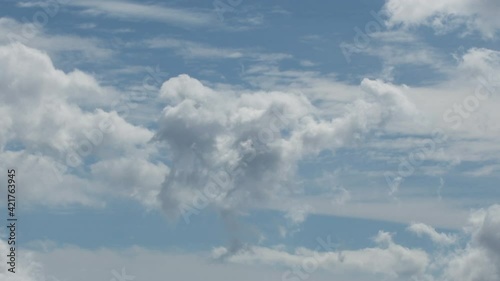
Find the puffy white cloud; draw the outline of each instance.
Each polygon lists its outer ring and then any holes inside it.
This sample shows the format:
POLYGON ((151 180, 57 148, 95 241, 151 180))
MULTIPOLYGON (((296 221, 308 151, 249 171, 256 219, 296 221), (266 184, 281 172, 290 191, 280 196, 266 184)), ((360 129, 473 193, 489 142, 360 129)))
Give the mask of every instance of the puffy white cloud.
POLYGON ((152 163, 149 159, 158 150, 148 142, 154 134, 147 129, 130 124, 117 113, 112 104, 120 102, 120 97, 117 91, 112 88, 101 87, 94 77, 77 70, 67 74, 55 68, 47 54, 18 43, 0 46, 0 111, 4 117, 0 124, 1 168, 18 167, 19 179, 25 185, 22 190, 25 200, 31 203, 49 205, 80 204, 91 205, 102 204, 102 194, 116 194, 136 197, 146 204, 153 202, 154 189, 159 190, 161 180, 169 170, 164 165, 152 163), (139 196, 138 188, 141 184, 145 184, 145 193, 139 196), (136 179, 125 182, 119 178, 136 179), (136 178, 146 176, 146 180, 141 181, 136 178), (110 173, 105 173, 102 169, 108 169, 110 173), (91 169, 87 169, 89 164, 93 164, 91 169), (136 165, 132 168, 134 160, 136 165))
POLYGON ((403 1, 393 0, 387 0, 384 7, 389 17, 388 24, 392 26, 400 24, 407 26, 427 25, 432 27, 439 32, 446 32, 455 29, 460 26, 465 26, 468 32, 473 31, 479 31, 485 38, 494 38, 500 28, 500 21, 496 15, 500 7, 499 1, 493 0, 483 0, 479 1, 469 0, 438 0, 434 1, 416 0, 403 1))
POLYGON ((453 235, 442 233, 437 232, 434 228, 428 225, 421 223, 412 223, 407 229, 412 232, 419 236, 427 236, 434 242, 438 244, 448 245, 453 244, 457 242, 457 237, 453 235))
POLYGON ((458 59, 458 71, 460 76, 465 77, 469 76, 476 77, 480 77, 487 81, 483 81, 489 83, 491 88, 498 88, 500 85, 500 74, 498 74, 498 69, 500 69, 500 52, 497 50, 488 49, 484 48, 471 48, 464 53, 462 57, 458 59))
POLYGON ((464 249, 459 249, 446 258, 447 265, 444 274, 444 280, 469 281, 475 281, 500 280, 500 205, 494 205, 486 209, 482 209, 476 212, 471 216, 469 225, 466 229, 471 238, 464 249))
POLYGON ((366 135, 383 126, 395 116, 402 120, 410 120, 419 114, 409 101, 400 88, 377 80, 364 79, 360 86, 366 97, 355 101, 341 113, 317 114, 321 111, 306 95, 282 92, 234 92, 210 89, 199 81, 186 75, 181 75, 165 82, 161 89, 161 96, 169 102, 163 111, 155 139, 166 142, 170 148, 172 162, 172 172, 166 179, 160 196, 167 214, 174 219, 183 213, 187 205, 199 209, 208 206, 235 211, 240 211, 261 201, 289 195, 296 187, 293 181, 298 161, 306 155, 315 155, 324 150, 334 150, 362 140, 366 135))

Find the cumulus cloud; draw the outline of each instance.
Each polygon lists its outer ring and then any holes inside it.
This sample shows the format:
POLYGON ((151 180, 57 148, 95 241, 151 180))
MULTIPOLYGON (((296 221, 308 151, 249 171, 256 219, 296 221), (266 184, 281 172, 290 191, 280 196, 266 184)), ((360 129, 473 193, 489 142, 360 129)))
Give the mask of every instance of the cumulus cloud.
POLYGON ((415 223, 406 228, 410 231, 421 237, 422 236, 427 236, 434 242, 438 244, 448 245, 453 244, 457 241, 457 237, 453 235, 442 233, 437 232, 434 228, 428 225, 421 223, 415 223))
POLYGON ((493 205, 491 207, 477 211, 471 216, 469 226, 465 229, 470 236, 470 240, 464 249, 458 249, 445 259, 447 264, 444 274, 445 280, 469 281, 490 280, 500 280, 500 205, 493 205))
POLYGON ((159 120, 159 128, 154 138, 169 145, 172 162, 172 171, 165 181, 160 196, 167 215, 176 218, 186 213, 186 208, 197 209, 212 206, 220 210, 241 211, 261 201, 287 196, 298 186, 293 182, 297 163, 306 155, 315 155, 324 150, 334 150, 361 141, 374 130, 382 127, 395 116, 410 120, 418 114, 417 110, 405 97, 404 90, 379 80, 364 79, 360 85, 366 96, 349 104, 342 113, 318 114, 320 110, 306 95, 283 92, 232 92, 210 88, 185 74, 165 81, 161 89, 161 97, 168 101, 159 120))
POLYGON ((495 38, 500 28, 500 21, 496 15, 500 7, 500 3, 495 0, 485 0, 481 1, 467 0, 438 0, 434 1, 416 0, 405 1, 391 0, 387 0, 384 7, 389 17, 388 24, 392 26, 401 24, 405 26, 415 26, 424 25, 429 26, 440 32, 448 32, 462 26, 466 27, 466 32, 477 31, 481 33, 484 38, 495 38))
POLYGON ((155 154, 156 148, 147 144, 154 134, 147 129, 128 123, 110 104, 121 101, 119 93, 112 88, 101 87, 94 77, 78 70, 68 73, 56 69, 48 55, 42 52, 25 46, 19 43, 0 46, 0 112, 4 117, 0 123, 0 160, 2 169, 18 168, 21 182, 27 187, 22 189, 24 199, 31 203, 49 205, 81 204, 88 205, 102 204, 102 195, 113 193, 137 197, 139 185, 146 185, 145 192, 139 200, 143 202, 152 202, 153 188, 159 189, 161 180, 168 171, 164 164, 150 161, 151 155, 155 154), (140 182, 137 177, 150 177, 140 182), (135 161, 136 168, 132 168, 131 161, 135 161), (107 169, 111 173, 105 173, 102 169, 107 169), (122 181, 126 177, 131 181, 122 181))
MULTIPOLYGON (((459 244, 456 237, 436 232, 433 228, 422 224, 413 224, 408 228, 413 232, 427 235, 438 244, 450 244, 450 248, 444 249, 440 247, 426 251, 416 248, 409 248, 394 242, 391 233, 381 231, 373 238, 377 246, 355 250, 338 250, 335 244, 331 243, 329 236, 327 239, 317 238, 318 246, 315 250, 304 248, 297 248, 293 251, 287 251, 282 247, 263 247, 257 246, 238 251, 226 258, 227 262, 239 264, 251 265, 260 264, 284 267, 283 280, 299 280, 318 271, 327 271, 337 275, 348 272, 352 275, 362 273, 368 276, 382 276, 388 280, 477 281, 484 281, 499 280, 500 274, 500 206, 494 205, 488 208, 476 211, 470 217, 470 223, 461 234, 467 239, 465 245, 459 244)), ((217 258, 228 253, 226 247, 213 248, 212 257, 217 258)))

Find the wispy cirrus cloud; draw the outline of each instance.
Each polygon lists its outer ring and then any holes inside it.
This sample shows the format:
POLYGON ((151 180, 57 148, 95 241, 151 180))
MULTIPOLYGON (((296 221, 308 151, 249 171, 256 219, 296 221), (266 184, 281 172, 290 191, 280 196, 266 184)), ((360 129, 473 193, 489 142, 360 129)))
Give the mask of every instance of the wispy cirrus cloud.
MULTIPOLYGON (((64 1, 64 5, 80 8, 82 13, 89 15, 104 16, 128 20, 143 20, 161 22, 181 26, 191 27, 213 25, 218 24, 217 19, 215 14, 210 11, 195 11, 183 8, 171 7, 164 5, 160 5, 148 4, 130 1, 110 0, 112 1, 77 0, 73 1, 64 1)), ((41 1, 39 2, 23 2, 19 3, 19 7, 30 7, 48 5, 48 1, 41 1)))
POLYGON ((221 47, 217 47, 205 44, 187 40, 171 38, 156 38, 145 41, 149 48, 163 48, 172 49, 185 58, 195 59, 193 58, 202 59, 244 59, 242 58, 253 59, 259 61, 277 61, 292 58, 291 55, 284 53, 267 53, 249 49, 221 47))
POLYGON ((0 20, 0 44, 5 44, 17 42, 24 44, 27 46, 43 50, 52 54, 70 53, 77 54, 86 59, 96 59, 101 60, 110 58, 116 53, 102 39, 94 37, 86 37, 70 34, 51 34, 47 33, 43 26, 32 23, 19 22, 12 18, 2 17, 0 20))

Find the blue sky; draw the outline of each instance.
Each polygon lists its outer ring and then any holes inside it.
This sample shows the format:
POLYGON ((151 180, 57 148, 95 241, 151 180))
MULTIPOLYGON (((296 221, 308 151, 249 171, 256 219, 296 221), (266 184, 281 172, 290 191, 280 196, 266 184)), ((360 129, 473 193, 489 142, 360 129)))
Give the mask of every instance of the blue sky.
MULTIPOLYGON (((500 215, 498 183, 500 167, 498 99, 500 65, 498 5, 496 0, 417 1, 258 1, 236 0, 197 1, 67 0, 17 1, 3 0, 0 15, 0 115, 0 167, 18 170, 19 238, 19 273, 10 274, 1 255, 0 276, 9 280, 234 280, 342 280, 487 281, 500 279, 500 215)), ((6 250, 7 231, 0 232, 0 249, 6 250)))

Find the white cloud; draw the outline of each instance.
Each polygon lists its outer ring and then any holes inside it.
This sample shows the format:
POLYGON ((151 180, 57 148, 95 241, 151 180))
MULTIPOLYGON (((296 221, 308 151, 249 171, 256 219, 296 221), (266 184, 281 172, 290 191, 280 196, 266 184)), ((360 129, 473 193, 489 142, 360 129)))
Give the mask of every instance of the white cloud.
POLYGON ((35 260, 32 252, 28 251, 24 251, 15 253, 15 265, 11 266, 8 262, 11 262, 10 257, 6 257, 11 254, 10 250, 11 246, 5 241, 0 238, 0 250, 2 254, 0 257, 0 279, 6 281, 32 281, 45 280, 45 277, 43 273, 43 269, 41 264, 35 260), (14 270, 16 272, 13 273, 8 269, 14 270))
POLYGON ((348 145, 353 141, 361 141, 363 137, 397 116, 402 120, 413 118, 418 113, 399 88, 381 81, 364 80, 361 84, 361 88, 365 95, 364 99, 360 99, 347 106, 345 113, 335 118, 331 115, 319 118, 314 114, 319 111, 305 95, 280 92, 234 92, 210 89, 197 80, 185 75, 165 81, 161 89, 161 96, 168 100, 169 104, 163 111, 155 139, 163 141, 169 145, 173 162, 173 171, 166 180, 161 195, 165 209, 171 217, 178 217, 186 205, 197 206, 199 197, 206 202, 201 204, 232 210, 240 210, 253 205, 259 200, 277 198, 288 195, 294 188, 293 180, 297 163, 304 155, 315 155, 323 150, 333 150, 348 145), (212 179, 223 181, 216 184, 212 179))
POLYGON ((67 53, 75 54, 86 59, 97 59, 99 60, 108 59, 114 55, 114 51, 107 47, 100 39, 92 38, 86 38, 68 34, 64 35, 56 35, 47 33, 42 25, 28 22, 26 23, 21 23, 13 19, 2 17, 0 20, 0 44, 20 43, 30 47, 43 50, 50 53, 52 56, 67 53))
MULTIPOLYGON (((70 6, 82 8, 82 13, 89 15, 103 15, 123 19, 140 19, 173 24, 179 26, 204 26, 217 23, 215 13, 211 14, 205 12, 193 11, 186 9, 168 7, 164 5, 158 5, 138 3, 133 1, 125 1, 117 0, 107 1, 83 0, 78 0, 72 1, 64 0, 59 2, 66 6, 70 6)), ((22 7, 33 7, 38 6, 45 7, 50 5, 52 1, 40 1, 33 3, 26 2, 18 4, 22 7)))
MULTIPOLYGON (((357 276, 360 272, 372 277, 377 276, 390 280, 477 281, 485 281, 498 280, 500 273, 500 206, 494 205, 486 209, 482 209, 473 213, 470 217, 470 223, 462 234, 468 239, 465 247, 455 242, 455 238, 437 233, 433 228, 420 224, 410 226, 411 230, 417 233, 425 233, 438 243, 449 244, 451 248, 444 250, 439 247, 429 252, 418 249, 407 248, 394 242, 390 233, 380 231, 374 239, 378 247, 338 251, 335 245, 318 237, 319 244, 316 250, 297 248, 292 252, 288 252, 281 248, 252 247, 238 251, 225 259, 227 262, 250 265, 269 265, 288 268, 283 276, 293 280, 302 276, 310 276, 318 271, 327 271, 336 276, 342 273, 349 272, 350 276, 357 276)), ((215 259, 229 251, 225 248, 221 247, 212 250, 212 255, 215 259)))
MULTIPOLYGON (((229 278, 245 281, 264 280, 271 278, 279 280, 281 272, 277 269, 240 266, 231 266, 221 263, 215 263, 207 259, 207 253, 199 252, 194 253, 168 252, 135 247, 119 250, 104 248, 96 250, 83 249, 75 246, 57 247, 49 248, 44 251, 35 251, 33 256, 38 262, 40 271, 44 274, 34 275, 38 278, 26 279, 5 279, 5 281, 35 281, 45 280, 50 281, 69 280, 76 281, 99 280, 138 280, 159 281, 168 278, 179 279, 188 281, 209 280, 225 280, 229 278)), ((0 270, 0 278, 4 275, 0 270)), ((19 277, 24 275, 20 272, 19 277)))
POLYGON ((361 54, 379 58, 382 64, 382 68, 381 73, 372 74, 368 73, 363 74, 385 79, 390 81, 394 79, 395 74, 398 74, 398 68, 403 66, 410 67, 425 67, 432 71, 439 73, 445 73, 446 60, 449 60, 448 54, 443 54, 439 49, 432 46, 427 43, 420 37, 410 30, 400 29, 391 29, 387 30, 367 33, 357 33, 352 41, 347 42, 343 41, 339 46, 342 53, 349 62, 355 54, 361 54))
POLYGON ((435 198, 426 198, 418 200, 413 198, 406 198, 399 201, 391 201, 387 194, 388 186, 364 185, 358 188, 360 194, 351 195, 351 200, 344 204, 335 206, 332 202, 331 198, 323 195, 315 196, 306 196, 283 198, 278 198, 260 206, 262 208, 281 211, 285 213, 289 211, 291 206, 300 206, 306 204, 313 207, 309 210, 309 215, 325 215, 342 217, 359 218, 387 221, 408 224, 414 221, 421 221, 436 227, 444 227, 452 229, 461 229, 465 224, 467 220, 468 211, 463 205, 468 202, 463 199, 440 201, 435 198))
POLYGON ((113 102, 120 101, 118 92, 112 88, 101 87, 92 76, 77 70, 69 73, 65 73, 55 68, 46 54, 18 43, 0 47, 0 111, 4 117, 0 125, 1 168, 6 169, 13 166, 18 167, 20 180, 27 186, 21 190, 28 205, 42 204, 51 206, 72 204, 101 205, 105 202, 103 195, 133 196, 147 205, 153 203, 151 196, 159 191, 161 180, 169 170, 164 165, 153 163, 148 159, 158 151, 153 145, 147 145, 154 133, 142 127, 132 125, 116 113, 117 107, 107 112, 101 108, 109 108, 113 102), (137 177, 149 176, 148 181, 143 181, 145 194, 139 192, 140 185, 137 177), (135 161, 136 169, 131 169, 131 161, 135 161), (91 169, 85 170, 92 157, 91 169), (109 169, 110 173, 102 173, 103 168, 109 169), (132 180, 123 182, 125 177, 132 180))
MULTIPOLYGON (((183 253, 133 247, 119 250, 103 248, 95 250, 90 250, 68 245, 62 246, 52 243, 42 243, 42 247, 36 247, 30 250, 24 249, 18 253, 22 258, 18 274, 14 276, 6 273, 6 255, 0 256, 0 277, 7 277, 6 281, 61 280, 107 280, 123 273, 138 280, 162 280, 167 276, 188 281, 203 278, 209 280, 220 280, 226 278, 239 278, 239 280, 263 280, 271 278, 278 280, 303 280, 307 279, 322 280, 358 280, 367 281, 376 278, 385 280, 466 281, 488 281, 497 280, 500 276, 500 206, 494 205, 488 208, 475 211, 470 216, 470 222, 460 235, 466 240, 466 244, 456 243, 447 248, 438 247, 425 251, 418 248, 411 248, 394 242, 392 233, 381 231, 373 238, 375 246, 356 249, 347 249, 333 242, 328 234, 316 238, 317 247, 313 249, 299 247, 289 250, 283 245, 269 247, 259 246, 245 246, 236 251, 225 247, 216 247, 209 253, 205 252, 183 253)), ((0 250, 7 253, 7 244, 0 239, 0 250)))
MULTIPOLYGON (((331 246, 331 249, 311 250, 304 248, 297 248, 294 252, 290 253, 278 248, 252 247, 246 250, 242 250, 225 259, 229 262, 237 264, 256 265, 271 265, 277 267, 290 268, 283 273, 284 280, 296 280, 300 276, 295 269, 302 269, 302 274, 308 275, 313 273, 318 270, 331 272, 334 276, 341 274, 357 274, 362 273, 366 275, 375 276, 381 275, 389 280, 394 280, 405 277, 408 278, 417 278, 424 275, 426 269, 429 263, 429 258, 424 251, 417 249, 410 249, 394 243, 390 235, 384 232, 380 232, 376 237, 377 247, 352 250, 335 251, 332 245, 328 245, 329 239, 317 241, 323 241, 323 246, 331 246)), ((217 248, 213 250, 213 257, 217 258, 228 251, 224 248, 217 248)))
POLYGON ((165 177, 169 170, 167 166, 162 163, 154 164, 146 160, 128 155, 122 158, 110 160, 104 160, 90 166, 93 178, 97 181, 101 181, 103 185, 111 185, 130 186, 130 188, 116 191, 126 196, 130 196, 138 201, 143 202, 150 208, 159 208, 158 196, 160 191, 160 187, 165 177))
MULTIPOLYGON (((273 200, 284 198, 303 187, 294 182, 296 164, 305 157, 314 157, 322 150, 336 150, 362 141, 381 129, 391 133, 428 133, 428 127, 414 122, 424 114, 430 123, 448 125, 442 119, 442 113, 454 98, 459 100, 468 94, 467 90, 457 91, 457 87, 474 90, 469 76, 484 73, 498 73, 499 57, 496 51, 484 49, 471 49, 460 59, 450 79, 439 84, 425 87, 410 87, 386 83, 380 80, 364 79, 358 87, 334 81, 333 75, 325 77, 315 72, 281 71, 275 68, 249 68, 246 75, 257 80, 267 76, 267 81, 259 80, 265 84, 278 81, 280 91, 250 91, 232 88, 208 87, 195 79, 183 75, 169 80, 162 87, 161 94, 168 104, 161 116, 156 137, 166 142, 173 151, 169 156, 175 164, 160 193, 160 178, 169 172, 166 166, 148 159, 158 151, 146 144, 155 132, 131 124, 109 109, 109 105, 121 95, 115 89, 100 86, 94 77, 77 70, 67 73, 55 69, 48 55, 17 44, 0 48, 5 69, 0 78, 4 93, 12 95, 0 108, 6 117, 0 123, 1 143, 4 147, 20 141, 26 151, 4 154, 5 159, 15 159, 24 167, 33 167, 37 161, 46 165, 43 170, 53 170, 53 163, 64 162, 70 147, 87 138, 88 133, 99 127, 100 121, 111 119, 117 129, 92 149, 99 161, 88 165, 91 170, 57 171, 55 177, 63 177, 63 186, 71 183, 74 187, 49 200, 48 204, 63 203, 98 204, 90 199, 115 183, 122 187, 121 175, 132 179, 116 194, 137 198, 148 205, 157 203, 153 196, 159 193, 161 201, 174 218, 184 204, 193 204, 192 197, 202 195, 214 176, 221 182, 229 174, 222 169, 238 169, 229 173, 230 181, 222 188, 216 189, 216 198, 209 200, 213 208, 240 211, 261 204, 261 198, 273 200), (150 180, 144 183, 144 194, 138 191, 138 178, 146 174, 150 180), (21 118, 8 118, 20 110, 33 112, 21 118), (132 159, 136 159, 141 165, 130 175, 132 159), (97 171, 105 166, 114 172, 106 175, 97 171), (274 112, 284 109, 284 123, 274 112), (86 176, 95 177, 95 186, 87 182, 86 176), (305 94, 290 90, 290 87, 300 90, 306 89, 305 94), (294 81, 287 89, 281 85, 294 81), (41 151, 41 155, 31 155, 36 151, 41 151), (249 156, 255 157, 250 160, 242 158, 249 156)), ((497 151, 494 110, 497 100, 493 96, 478 113, 492 112, 485 124, 492 129, 486 132, 479 130, 475 123, 464 124, 463 129, 451 133, 458 138, 448 145, 449 155, 461 155, 465 160, 479 161, 494 159, 497 151), (464 140, 464 137, 474 137, 474 141, 464 140)), ((430 219, 427 214, 392 213, 397 208, 379 203, 361 205, 367 207, 357 211, 354 206, 342 206, 343 210, 327 211, 321 203, 311 213, 347 214, 358 217, 383 218, 396 221, 431 219, 423 222, 438 225, 447 219, 444 215, 430 219)), ((395 148, 399 151, 411 149, 412 142, 396 143, 392 140, 378 139, 367 144, 368 148, 395 148)), ((459 226, 461 213, 449 214, 453 228, 459 226)), ((430 159, 444 161, 448 158, 433 154, 430 159)), ((32 193, 33 198, 44 195, 41 189, 32 193)), ((52 184, 53 189, 61 188, 59 184, 52 184)), ((351 194, 350 199, 356 203, 356 197, 351 194)), ((287 212, 289 206, 278 208, 287 212)), ((412 210, 418 209, 412 202, 412 210)))
POLYGON ((407 229, 420 237, 425 235, 429 237, 433 242, 439 244, 448 245, 453 244, 457 242, 457 237, 451 234, 439 233, 432 227, 428 225, 421 223, 414 223, 407 228, 407 229))
POLYGON ((312 207, 307 205, 302 205, 300 206, 294 206, 288 210, 287 214, 284 216, 294 225, 303 223, 306 219, 309 212, 311 211, 312 207))
POLYGON ((467 175, 470 175, 474 177, 482 177, 492 175, 500 171, 500 165, 486 165, 472 171, 467 172, 467 175))
POLYGON ((428 85, 415 86, 393 85, 398 91, 403 92, 406 99, 420 112, 419 117, 413 120, 404 120, 389 123, 385 128, 385 134, 392 136, 400 136, 393 139, 375 138, 363 147, 371 150, 372 159, 389 163, 394 163, 397 170, 399 156, 408 158, 409 154, 418 150, 427 142, 432 141, 433 131, 438 130, 448 137, 443 141, 434 141, 435 149, 425 157, 425 161, 421 164, 415 166, 415 176, 422 175, 432 176, 441 175, 448 172, 461 163, 471 161, 478 165, 485 165, 484 161, 490 161, 495 164, 500 152, 497 140, 499 127, 496 121, 500 116, 496 109, 500 102, 497 94, 500 90, 500 59, 499 52, 494 50, 481 48, 471 48, 460 55, 456 54, 456 62, 449 64, 443 65, 441 69, 446 74, 446 78, 428 85))
POLYGON ((146 41, 146 44, 151 48, 167 48, 172 49, 182 56, 188 59, 194 59, 198 58, 205 59, 240 59, 247 58, 259 61, 263 61, 267 62, 272 61, 278 61, 291 58, 293 56, 282 53, 271 53, 259 52, 248 49, 237 49, 217 47, 191 41, 171 38, 156 38, 146 41))
POLYGON ((388 22, 389 26, 401 24, 405 26, 415 26, 424 25, 432 27, 438 32, 446 32, 456 29, 461 26, 465 26, 466 32, 477 31, 481 33, 484 38, 495 38, 500 28, 500 20, 496 16, 500 6, 499 2, 495 0, 484 0, 480 1, 468 0, 438 0, 434 1, 416 0, 403 1, 393 0, 387 0, 384 7, 389 17, 388 22))
POLYGON ((471 236, 471 239, 464 249, 458 250, 445 259, 447 264, 444 274, 445 280, 469 281, 486 280, 500 280, 500 205, 493 205, 487 209, 483 209, 476 212, 471 216, 469 227, 467 229, 471 236))

